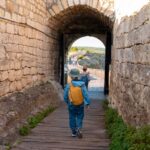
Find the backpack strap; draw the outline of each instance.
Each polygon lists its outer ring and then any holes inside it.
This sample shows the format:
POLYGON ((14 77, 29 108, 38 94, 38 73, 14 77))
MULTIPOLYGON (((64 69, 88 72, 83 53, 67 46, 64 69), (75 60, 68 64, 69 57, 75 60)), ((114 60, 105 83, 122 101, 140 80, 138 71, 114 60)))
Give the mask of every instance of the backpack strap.
MULTIPOLYGON (((69 88, 69 92, 71 97, 71 99, 69 99, 71 103, 72 101, 72 95, 71 88, 69 88)), ((74 85, 72 83, 68 84, 70 85, 70 87, 74 85)))

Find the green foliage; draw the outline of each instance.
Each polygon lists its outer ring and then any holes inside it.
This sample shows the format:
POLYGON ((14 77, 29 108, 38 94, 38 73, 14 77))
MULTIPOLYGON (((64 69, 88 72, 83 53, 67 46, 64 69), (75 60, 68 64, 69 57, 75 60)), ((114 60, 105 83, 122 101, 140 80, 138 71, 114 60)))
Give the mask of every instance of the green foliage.
POLYGON ((70 52, 77 52, 78 50, 78 48, 76 47, 71 47, 70 52))
POLYGON ((108 104, 109 104, 107 99, 106 99, 102 101, 102 105, 105 110, 108 109, 108 104))
POLYGON ((78 63, 82 66, 87 65, 88 68, 100 69, 104 69, 105 67, 105 55, 104 54, 92 53, 87 53, 83 55, 84 57, 81 56, 81 58, 79 55, 78 60, 79 60, 78 63))
POLYGON ((78 46, 76 47, 71 47, 69 51, 69 53, 74 52, 76 52, 80 50, 80 51, 84 51, 90 53, 96 53, 101 54, 105 54, 105 48, 101 48, 91 47, 82 47, 78 46))
POLYGON ((5 146, 5 149, 7 150, 11 150, 12 147, 11 146, 8 142, 5 146))
POLYGON ((130 150, 150 150, 150 126, 145 126, 143 127, 133 131, 132 137, 131 134, 128 134, 127 139, 132 145, 129 149, 130 150))
POLYGON ((19 130, 19 134, 23 136, 25 136, 29 134, 30 133, 30 129, 28 125, 26 125, 22 126, 19 130))
POLYGON ((99 69, 103 69, 104 71, 105 67, 105 48, 101 48, 89 47, 71 47, 68 54, 68 59, 70 59, 73 55, 77 55, 75 56, 79 58, 76 59, 78 59, 78 63, 82 66, 87 65, 88 68, 99 69))
POLYGON ((87 50, 86 53, 88 54, 92 51, 89 50, 87 50))
POLYGON ((76 48, 81 51, 85 51, 89 53, 98 53, 101 54, 99 53, 104 54, 105 52, 105 48, 101 48, 91 47, 85 47, 80 46, 76 47, 76 48))
POLYGON ((78 60, 80 60, 84 58, 86 56, 82 55, 78 57, 78 60))
POLYGON ((19 130, 20 135, 25 136, 29 134, 32 128, 35 128, 38 124, 39 123, 46 117, 48 116, 48 114, 54 111, 54 108, 48 107, 47 109, 43 110, 43 111, 38 113, 34 116, 28 118, 27 120, 27 124, 21 127, 19 130))
POLYGON ((150 126, 147 126, 141 127, 137 129, 135 127, 131 127, 125 124, 122 118, 118 115, 117 111, 113 109, 106 106, 107 102, 106 101, 103 105, 106 110, 105 115, 106 126, 108 130, 108 133, 112 141, 111 142, 110 146, 110 150, 150 150, 150 126))

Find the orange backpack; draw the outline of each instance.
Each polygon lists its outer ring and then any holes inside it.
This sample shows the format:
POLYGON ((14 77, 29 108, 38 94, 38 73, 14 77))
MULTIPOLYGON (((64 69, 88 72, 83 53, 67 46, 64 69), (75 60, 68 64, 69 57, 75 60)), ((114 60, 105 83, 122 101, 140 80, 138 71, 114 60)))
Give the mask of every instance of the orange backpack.
POLYGON ((84 100, 84 97, 83 96, 81 87, 73 86, 72 82, 70 85, 69 94, 69 99, 72 104, 77 106, 82 104, 84 100))

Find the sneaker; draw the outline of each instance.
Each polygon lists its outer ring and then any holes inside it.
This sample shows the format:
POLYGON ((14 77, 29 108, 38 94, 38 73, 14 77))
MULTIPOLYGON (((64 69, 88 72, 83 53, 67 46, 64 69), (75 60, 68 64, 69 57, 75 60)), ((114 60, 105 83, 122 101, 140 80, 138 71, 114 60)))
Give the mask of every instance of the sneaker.
POLYGON ((78 129, 77 132, 77 137, 79 138, 83 138, 83 137, 82 133, 80 129, 78 129))
POLYGON ((77 133, 74 129, 72 132, 72 137, 76 137, 77 135, 77 133))
POLYGON ((72 133, 72 137, 76 137, 77 135, 72 133))

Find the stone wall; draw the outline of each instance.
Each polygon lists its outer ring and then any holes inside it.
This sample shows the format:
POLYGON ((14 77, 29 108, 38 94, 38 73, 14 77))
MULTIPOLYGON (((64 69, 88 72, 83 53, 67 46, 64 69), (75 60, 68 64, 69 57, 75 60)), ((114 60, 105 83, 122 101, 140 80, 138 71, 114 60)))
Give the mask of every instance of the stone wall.
POLYGON ((10 0, 1 0, 0 5, 0 96, 4 96, 31 86, 35 83, 39 83, 41 81, 49 79, 54 79, 55 75, 55 67, 56 62, 55 62, 58 57, 58 53, 56 45, 57 45, 57 38, 54 30, 49 26, 50 22, 48 20, 50 16, 46 9, 46 3, 42 0, 37 1, 33 0, 27 1, 29 0, 16 0, 18 1, 10 0))
POLYGON ((61 87, 58 83, 53 81, 54 82, 49 82, 40 84, 27 89, 23 92, 18 92, 11 95, 10 96, 6 96, 0 99, 0 145, 8 142, 13 141, 19 136, 19 128, 23 126, 26 122, 28 117, 38 113, 38 112, 48 108, 48 107, 55 108, 59 106, 63 100, 61 87))
POLYGON ((0 140, 4 139, 15 132, 18 125, 22 120, 22 119, 26 119, 28 115, 32 112, 37 111, 41 108, 45 108, 49 103, 49 105, 53 104, 58 103, 59 98, 58 97, 57 88, 53 86, 41 86, 41 83, 45 82, 49 80, 54 80, 58 79, 58 63, 59 65, 58 37, 54 28, 54 21, 52 24, 52 20, 49 20, 50 16, 46 4, 44 0, 0 0, 0 140), (53 99, 49 98, 53 96, 53 99))
POLYGON ((112 66, 111 86, 110 89, 110 101, 113 107, 118 108, 119 112, 123 117, 125 121, 133 125, 141 125, 150 123, 150 83, 150 5, 149 3, 146 5, 142 5, 143 7, 137 12, 129 16, 123 16, 120 21, 116 19, 114 30, 114 43, 113 47, 112 66))

